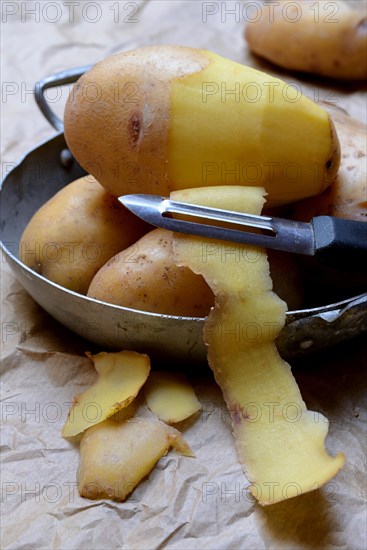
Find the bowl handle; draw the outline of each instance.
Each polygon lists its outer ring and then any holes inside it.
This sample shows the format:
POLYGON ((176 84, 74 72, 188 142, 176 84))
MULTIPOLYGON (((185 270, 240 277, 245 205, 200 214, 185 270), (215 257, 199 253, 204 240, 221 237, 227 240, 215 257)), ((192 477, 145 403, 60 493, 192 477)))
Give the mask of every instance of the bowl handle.
POLYGON ((85 66, 66 70, 46 77, 36 83, 34 90, 35 99, 40 110, 51 125, 61 133, 64 129, 63 122, 52 110, 46 100, 44 93, 47 89, 76 82, 85 72, 91 69, 92 65, 85 66))

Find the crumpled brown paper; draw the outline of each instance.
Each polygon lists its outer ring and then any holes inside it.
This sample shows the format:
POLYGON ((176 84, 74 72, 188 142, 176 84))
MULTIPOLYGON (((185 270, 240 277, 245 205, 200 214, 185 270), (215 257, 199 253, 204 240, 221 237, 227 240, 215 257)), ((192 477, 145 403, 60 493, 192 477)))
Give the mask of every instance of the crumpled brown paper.
MULTIPOLYGON (((95 379, 93 367, 83 353, 92 346, 59 325, 37 306, 19 285, 3 259, 2 264, 2 449, 2 547, 7 549, 94 548, 149 549, 153 548, 192 549, 307 549, 324 548, 361 550, 366 548, 366 389, 363 338, 345 344, 340 348, 300 361, 293 369, 308 408, 322 412, 331 422, 326 444, 331 454, 343 450, 348 458, 345 468, 322 489, 266 508, 257 505, 247 491, 248 483, 238 463, 228 414, 209 370, 191 374, 191 380, 203 407, 200 418, 183 423, 181 427, 197 458, 184 458, 170 451, 125 503, 81 499, 78 494, 75 475, 79 457, 78 446, 62 439, 60 433, 72 399, 95 379)), ((263 69, 299 86, 312 99, 333 101, 361 120, 366 121, 366 89, 351 84, 337 85, 312 77, 300 79, 263 62, 251 55, 243 39, 243 28, 256 2, 144 1, 82 1, 76 2, 2 0, 3 39, 2 70, 3 75, 2 146, 3 175, 30 148, 55 134, 38 110, 30 93, 35 82, 46 75, 68 68, 93 63, 114 52, 152 43, 174 43, 210 49, 226 57, 263 69)), ((53 108, 61 115, 66 94, 51 96, 53 108)))

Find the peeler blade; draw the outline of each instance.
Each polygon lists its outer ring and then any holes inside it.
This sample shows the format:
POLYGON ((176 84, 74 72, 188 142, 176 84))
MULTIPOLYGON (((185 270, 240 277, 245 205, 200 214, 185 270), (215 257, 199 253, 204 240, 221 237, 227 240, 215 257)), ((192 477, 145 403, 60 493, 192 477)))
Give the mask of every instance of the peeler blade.
POLYGON ((134 214, 152 225, 177 232, 201 236, 207 238, 247 244, 268 248, 308 255, 314 255, 315 251, 313 227, 308 223, 272 217, 254 215, 174 201, 157 195, 141 194, 133 194, 119 197, 119 201, 134 214), (188 218, 195 218, 195 222, 181 218, 184 216, 188 218), (225 223, 226 227, 215 224, 211 222, 225 223))

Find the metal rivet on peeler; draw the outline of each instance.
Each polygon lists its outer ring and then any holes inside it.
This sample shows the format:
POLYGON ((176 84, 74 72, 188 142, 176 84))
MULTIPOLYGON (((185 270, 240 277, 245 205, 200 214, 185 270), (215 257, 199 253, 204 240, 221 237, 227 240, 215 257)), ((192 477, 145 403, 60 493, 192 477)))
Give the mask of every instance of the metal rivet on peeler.
POLYGON ((60 154, 60 161, 62 165, 66 168, 72 167, 71 166, 73 162, 73 157, 71 153, 68 149, 63 149, 60 154))
POLYGON ((299 344, 299 347, 304 350, 309 349, 313 344, 314 343, 312 339, 306 339, 308 338, 301 340, 299 344))

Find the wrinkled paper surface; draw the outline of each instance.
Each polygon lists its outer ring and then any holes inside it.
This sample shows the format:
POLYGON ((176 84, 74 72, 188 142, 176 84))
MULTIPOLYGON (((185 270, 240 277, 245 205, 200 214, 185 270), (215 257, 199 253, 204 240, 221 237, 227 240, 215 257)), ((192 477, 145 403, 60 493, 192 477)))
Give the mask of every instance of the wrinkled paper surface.
MULTIPOLYGON (((83 353, 92 347, 50 318, 22 289, 3 259, 2 264, 2 436, 2 547, 8 549, 145 549, 158 548, 187 549, 315 549, 366 549, 366 368, 362 338, 294 364, 294 373, 308 408, 323 413, 331 422, 326 444, 332 455, 343 450, 347 458, 346 467, 322 489, 266 508, 257 505, 246 489, 248 483, 238 462, 228 416, 219 390, 208 370, 189 375, 203 407, 200 417, 183 422, 181 429, 197 458, 186 458, 171 452, 159 461, 156 467, 125 503, 80 499, 76 485, 76 471, 79 460, 78 445, 62 439, 60 433, 73 397, 89 386, 96 376, 92 365, 83 353)), ((76 2, 3 0, 2 5, 2 158, 4 175, 29 149, 56 134, 37 108, 31 92, 35 82, 47 75, 69 68, 94 63, 117 51, 154 43, 180 44, 210 49, 223 56, 267 71, 296 84, 312 99, 334 101, 354 116, 366 122, 366 90, 350 84, 335 85, 314 77, 300 79, 263 62, 250 54, 243 38, 244 23, 251 17, 251 2, 149 1, 82 1, 76 2)), ((61 116, 66 94, 59 91, 48 96, 54 110, 61 116)))

